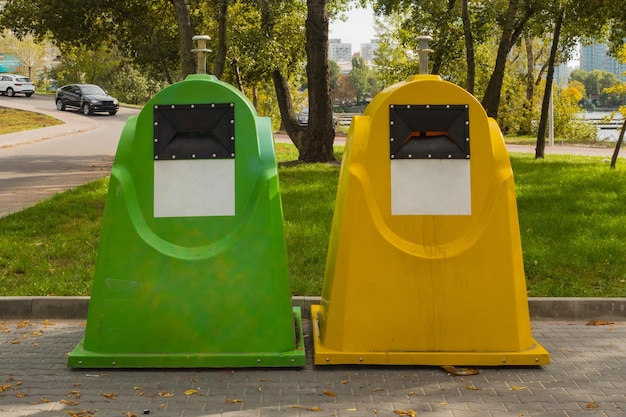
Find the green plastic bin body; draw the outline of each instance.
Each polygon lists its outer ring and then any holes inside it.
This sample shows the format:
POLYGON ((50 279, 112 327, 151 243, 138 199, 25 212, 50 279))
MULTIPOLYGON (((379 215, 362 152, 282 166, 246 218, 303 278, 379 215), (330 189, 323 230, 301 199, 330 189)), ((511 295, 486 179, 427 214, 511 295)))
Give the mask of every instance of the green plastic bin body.
POLYGON ((84 338, 69 356, 69 367, 203 367, 304 366, 305 358, 299 309, 292 307, 273 137, 270 119, 258 117, 249 101, 235 88, 209 75, 191 75, 186 80, 166 88, 153 97, 136 117, 129 119, 122 133, 112 170, 104 214, 94 282, 84 338), (164 148, 163 137, 167 136, 171 141, 164 148), (204 148, 196 146, 201 142, 212 145, 204 148))

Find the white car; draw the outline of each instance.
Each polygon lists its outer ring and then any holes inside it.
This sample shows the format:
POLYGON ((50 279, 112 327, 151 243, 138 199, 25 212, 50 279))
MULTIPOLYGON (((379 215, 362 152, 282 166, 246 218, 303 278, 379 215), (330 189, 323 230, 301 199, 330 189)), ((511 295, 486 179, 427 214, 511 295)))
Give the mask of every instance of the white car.
POLYGON ((35 91, 35 86, 31 79, 25 76, 12 74, 0 74, 0 94, 5 95, 12 97, 16 94, 23 94, 27 97, 30 97, 35 91))

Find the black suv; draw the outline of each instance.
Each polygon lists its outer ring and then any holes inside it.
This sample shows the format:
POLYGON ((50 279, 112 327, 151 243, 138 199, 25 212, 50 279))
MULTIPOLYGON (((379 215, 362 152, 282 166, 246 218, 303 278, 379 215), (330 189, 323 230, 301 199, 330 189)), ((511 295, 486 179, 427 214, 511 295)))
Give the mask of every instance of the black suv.
POLYGON ((107 112, 111 115, 115 115, 119 108, 118 100, 108 95, 100 86, 89 84, 70 84, 57 89, 55 96, 56 108, 62 112, 67 107, 79 108, 85 115, 90 115, 96 112, 107 112))

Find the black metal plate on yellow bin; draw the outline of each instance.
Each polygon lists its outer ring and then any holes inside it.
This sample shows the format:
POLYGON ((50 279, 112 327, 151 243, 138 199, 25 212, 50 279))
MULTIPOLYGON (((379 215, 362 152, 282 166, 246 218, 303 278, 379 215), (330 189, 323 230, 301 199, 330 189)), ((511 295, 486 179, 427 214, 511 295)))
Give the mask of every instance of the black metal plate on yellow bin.
POLYGON ((468 105, 390 105, 389 111, 390 123, 390 159, 470 159, 469 134, 469 112, 468 105))

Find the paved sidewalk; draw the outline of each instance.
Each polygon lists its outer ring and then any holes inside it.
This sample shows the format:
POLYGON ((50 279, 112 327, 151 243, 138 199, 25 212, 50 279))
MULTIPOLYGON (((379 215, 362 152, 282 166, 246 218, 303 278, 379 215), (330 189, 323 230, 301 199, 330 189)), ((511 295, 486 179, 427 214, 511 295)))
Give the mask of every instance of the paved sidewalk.
POLYGON ((479 368, 480 374, 472 376, 454 376, 437 367, 357 366, 314 367, 310 362, 310 344, 308 344, 309 364, 303 369, 179 369, 172 370, 72 369, 66 367, 67 355, 84 334, 84 321, 63 320, 50 322, 9 320, 0 323, 0 417, 34 416, 139 416, 143 415, 192 417, 209 416, 425 416, 527 417, 538 416, 625 416, 626 409, 626 322, 593 326, 581 322, 533 322, 533 336, 551 353, 552 363, 546 367, 479 368))

